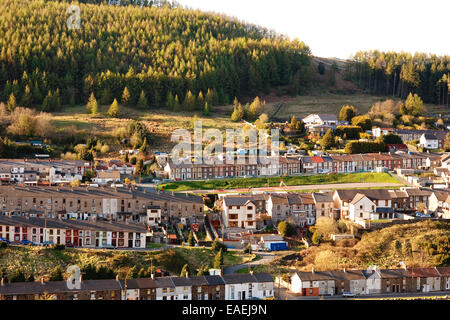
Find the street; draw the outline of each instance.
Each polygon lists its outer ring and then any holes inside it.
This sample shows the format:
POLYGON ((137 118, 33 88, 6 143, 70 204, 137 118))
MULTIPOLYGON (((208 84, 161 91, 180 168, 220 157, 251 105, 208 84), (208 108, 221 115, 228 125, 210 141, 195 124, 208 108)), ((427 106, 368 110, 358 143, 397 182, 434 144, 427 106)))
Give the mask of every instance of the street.
POLYGON ((227 267, 224 268, 223 273, 226 274, 231 274, 236 273, 239 271, 238 270, 246 268, 250 265, 251 266, 265 264, 273 260, 277 256, 273 253, 262 252, 264 253, 257 252, 253 252, 256 254, 260 256, 261 258, 257 260, 246 263, 238 264, 233 266, 227 267))
POLYGON ((180 193, 208 194, 225 193, 234 193, 254 191, 263 192, 291 191, 306 190, 327 190, 344 189, 367 188, 394 187, 402 186, 401 182, 397 183, 374 182, 372 183, 347 183, 327 184, 305 185, 294 186, 272 187, 247 188, 231 189, 226 189, 200 190, 180 191, 180 193))

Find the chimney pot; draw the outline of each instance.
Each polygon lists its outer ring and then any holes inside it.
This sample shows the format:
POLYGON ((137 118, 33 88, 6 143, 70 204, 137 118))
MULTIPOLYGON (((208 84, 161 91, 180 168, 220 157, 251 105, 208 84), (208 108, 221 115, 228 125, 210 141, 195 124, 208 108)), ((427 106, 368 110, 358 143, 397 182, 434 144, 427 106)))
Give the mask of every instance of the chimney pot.
POLYGON ((346 272, 346 268, 343 269, 344 273, 346 272))
POLYGON ((151 279, 154 279, 154 273, 151 273, 151 279))
POLYGON ((188 272, 187 270, 185 274, 186 278, 190 277, 188 276, 188 272))
POLYGON ((116 281, 119 281, 119 275, 117 273, 116 277, 116 281))
POLYGON ((312 271, 310 272, 314 273, 314 267, 312 267, 312 271))
POLYGON ((45 284, 44 279, 45 278, 41 277, 41 284, 45 284))
POLYGON ((4 286, 4 277, 2 277, 1 280, 1 286, 4 286))

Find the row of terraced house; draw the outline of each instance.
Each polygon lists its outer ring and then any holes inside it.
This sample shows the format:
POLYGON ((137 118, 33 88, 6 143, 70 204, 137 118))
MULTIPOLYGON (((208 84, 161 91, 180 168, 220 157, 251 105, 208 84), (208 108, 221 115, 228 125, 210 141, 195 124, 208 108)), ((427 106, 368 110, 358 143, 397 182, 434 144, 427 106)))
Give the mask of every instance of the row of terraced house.
POLYGON ((119 280, 119 278, 108 280, 83 280, 81 275, 77 283, 73 280, 70 286, 66 281, 15 282, 6 284, 5 278, 1 280, 0 291, 0 300, 38 300, 42 299, 65 300, 237 300, 260 299, 274 299, 274 285, 272 277, 266 273, 256 274, 246 274, 212 275, 190 277, 159 277, 119 280))
POLYGON ((0 159, 0 184, 7 184, 42 185, 53 185, 68 184, 75 180, 82 180, 83 176, 87 170, 95 170, 96 176, 93 180, 94 183, 103 184, 110 182, 120 183, 124 177, 131 176, 134 172, 135 165, 117 160, 111 160, 108 162, 98 161, 94 167, 90 162, 82 160, 62 160, 46 159, 0 159))
POLYGON ((396 151, 387 153, 352 154, 335 154, 316 156, 286 155, 278 158, 270 157, 262 159, 252 156, 244 158, 243 163, 239 163, 237 158, 230 162, 217 158, 217 163, 211 164, 190 162, 184 163, 175 163, 171 160, 168 161, 164 169, 170 180, 197 180, 218 178, 272 176, 311 174, 340 173, 367 172, 376 170, 378 168, 384 168, 388 170, 401 169, 410 169, 429 168, 440 167, 439 160, 442 155, 435 153, 424 153, 414 152, 396 151))
POLYGON ((303 271, 297 271, 291 277, 288 286, 291 292, 304 296, 341 295, 345 292, 350 292, 357 295, 426 292, 450 291, 450 267, 420 268, 382 269, 375 267, 367 270, 353 270, 313 271, 309 272, 303 271))
POLYGON ((215 206, 222 208, 222 220, 226 228, 262 229, 265 225, 277 225, 279 221, 288 221, 300 227, 310 226, 323 216, 335 219, 348 219, 365 227, 370 225, 370 221, 376 220, 411 221, 417 220, 416 211, 424 207, 429 218, 444 219, 450 219, 450 189, 437 189, 410 187, 402 187, 398 189, 393 190, 381 189, 358 189, 327 191, 308 193, 282 192, 274 193, 257 193, 241 195, 231 194, 220 194, 215 206))

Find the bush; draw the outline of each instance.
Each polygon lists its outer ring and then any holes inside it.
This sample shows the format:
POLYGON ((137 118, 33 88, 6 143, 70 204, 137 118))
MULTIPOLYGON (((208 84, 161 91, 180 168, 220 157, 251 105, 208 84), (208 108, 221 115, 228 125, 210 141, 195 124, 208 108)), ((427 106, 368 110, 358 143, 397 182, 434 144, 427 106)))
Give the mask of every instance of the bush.
POLYGON ((359 134, 363 131, 362 130, 360 126, 338 126, 335 131, 335 135, 347 139, 357 139, 359 138, 359 134))
POLYGON ((278 227, 277 225, 278 230, 283 237, 287 237, 291 236, 295 233, 295 229, 294 228, 291 224, 286 221, 281 221, 280 223, 279 221, 278 227))
POLYGON ((252 252, 251 244, 250 243, 244 248, 243 252, 246 253, 251 254, 252 252))
POLYGON ((322 235, 317 231, 315 231, 312 237, 312 242, 317 245, 318 243, 319 245, 322 239, 322 235))
POLYGON ((63 250, 65 249, 65 245, 61 244, 54 244, 52 248, 55 250, 63 250))
POLYGON ((0 248, 6 248, 8 246, 6 242, 2 242, 1 240, 0 244, 0 248))
POLYGON ((221 250, 222 248, 222 252, 227 252, 227 247, 221 242, 216 239, 215 239, 212 244, 212 250, 217 252, 221 250))

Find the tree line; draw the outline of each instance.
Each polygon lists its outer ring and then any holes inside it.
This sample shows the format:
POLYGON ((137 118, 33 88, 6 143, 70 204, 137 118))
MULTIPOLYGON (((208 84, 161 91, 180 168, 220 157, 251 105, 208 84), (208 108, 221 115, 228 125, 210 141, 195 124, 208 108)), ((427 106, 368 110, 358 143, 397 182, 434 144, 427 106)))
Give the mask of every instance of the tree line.
POLYGON ((57 111, 64 105, 85 104, 93 92, 101 104, 110 104, 116 99, 121 101, 125 88, 129 94, 128 105, 145 108, 165 106, 176 110, 178 100, 180 108, 204 110, 205 106, 199 103, 189 103, 191 95, 198 99, 209 94, 212 104, 232 103, 234 97, 255 96, 260 92, 268 93, 273 86, 289 86, 291 93, 301 93, 308 86, 308 73, 310 61, 310 48, 298 40, 291 41, 256 26, 248 25, 222 15, 217 15, 182 8, 158 7, 113 6, 106 4, 79 4, 81 11, 81 28, 71 30, 65 25, 68 17, 65 13, 69 3, 64 1, 24 0, 12 1, 0 0, 0 90, 1 100, 25 107, 42 106, 43 111, 57 111))
POLYGON ((374 93, 380 94, 389 95, 403 99, 411 92, 419 95, 426 102, 449 106, 450 84, 450 56, 446 55, 442 56, 438 56, 433 54, 417 53, 413 54, 403 52, 399 53, 395 52, 383 52, 375 50, 373 51, 360 51, 355 54, 347 65, 346 70, 346 78, 358 83, 361 88, 366 89, 374 93))

